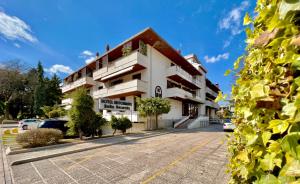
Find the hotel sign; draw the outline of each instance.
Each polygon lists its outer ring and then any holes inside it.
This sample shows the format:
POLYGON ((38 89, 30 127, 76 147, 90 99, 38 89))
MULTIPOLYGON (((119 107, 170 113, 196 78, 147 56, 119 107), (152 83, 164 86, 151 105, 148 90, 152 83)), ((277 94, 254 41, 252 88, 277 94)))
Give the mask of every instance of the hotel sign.
POLYGON ((99 101, 99 109, 111 110, 116 111, 122 111, 131 110, 132 108, 132 103, 127 101, 118 100, 114 100, 102 98, 100 98, 99 101))

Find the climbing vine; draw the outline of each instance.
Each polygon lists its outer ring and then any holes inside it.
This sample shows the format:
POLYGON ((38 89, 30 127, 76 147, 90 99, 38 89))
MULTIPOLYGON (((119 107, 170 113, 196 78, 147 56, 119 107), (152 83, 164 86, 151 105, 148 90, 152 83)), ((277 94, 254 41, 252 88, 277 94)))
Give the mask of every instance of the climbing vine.
POLYGON ((230 139, 229 144, 229 151, 230 157, 229 170, 231 174, 231 178, 230 183, 261 183, 265 184, 288 183, 300 183, 300 30, 300 4, 299 0, 258 0, 253 18, 247 13, 244 19, 244 25, 247 26, 245 31, 247 36, 247 45, 245 54, 237 59, 232 72, 236 77, 236 81, 232 88, 232 95, 235 105, 235 111, 233 121, 237 127, 230 139))

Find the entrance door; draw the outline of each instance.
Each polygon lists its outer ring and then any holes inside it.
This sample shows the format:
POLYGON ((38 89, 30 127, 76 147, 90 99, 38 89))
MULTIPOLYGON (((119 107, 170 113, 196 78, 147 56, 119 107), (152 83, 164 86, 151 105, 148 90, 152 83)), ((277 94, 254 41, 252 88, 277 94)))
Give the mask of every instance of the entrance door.
POLYGON ((194 103, 187 102, 183 102, 183 106, 182 115, 185 116, 191 116, 189 117, 194 118, 198 116, 198 105, 194 103))

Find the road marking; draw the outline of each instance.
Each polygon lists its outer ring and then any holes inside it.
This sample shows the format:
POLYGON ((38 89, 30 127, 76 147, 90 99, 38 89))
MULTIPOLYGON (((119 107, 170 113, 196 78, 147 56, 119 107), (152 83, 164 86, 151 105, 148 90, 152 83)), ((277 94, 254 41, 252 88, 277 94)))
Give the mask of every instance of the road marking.
POLYGON ((215 138, 213 138, 205 142, 193 147, 189 150, 184 153, 183 155, 178 157, 172 162, 166 166, 159 170, 142 182, 140 183, 142 184, 146 184, 150 182, 156 178, 157 177, 165 173, 174 167, 181 161, 185 159, 190 156, 190 155, 194 153, 204 146, 211 142, 215 140, 215 138))
POLYGON ((42 179, 43 183, 47 184, 47 183, 44 178, 41 174, 33 163, 32 161, 31 164, 32 166, 40 177, 42 179))
POLYGON ((69 174, 58 166, 55 162, 50 159, 48 159, 50 162, 62 172, 69 177, 76 183, 79 184, 77 181, 78 180, 76 180, 69 174))
POLYGON ((75 164, 73 165, 77 165, 93 175, 103 180, 104 182, 109 183, 109 181, 108 181, 104 178, 98 175, 97 174, 86 167, 78 163, 77 163, 69 158, 70 157, 64 156, 62 156, 75 164))

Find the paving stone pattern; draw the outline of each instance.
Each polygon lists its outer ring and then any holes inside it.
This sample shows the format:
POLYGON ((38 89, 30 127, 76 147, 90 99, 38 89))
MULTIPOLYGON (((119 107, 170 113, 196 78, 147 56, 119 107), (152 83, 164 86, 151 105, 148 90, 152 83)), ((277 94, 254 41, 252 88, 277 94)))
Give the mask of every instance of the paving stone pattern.
POLYGON ((198 183, 213 184, 218 183, 222 184, 228 182, 228 175, 225 173, 227 161, 225 134, 220 125, 212 125, 206 129, 196 130, 189 130, 133 141, 87 151, 66 155, 24 164, 12 166, 14 182, 17 184, 37 184, 41 183, 58 184, 78 183, 82 184, 105 183, 177 183, 184 183, 189 184, 198 183))

